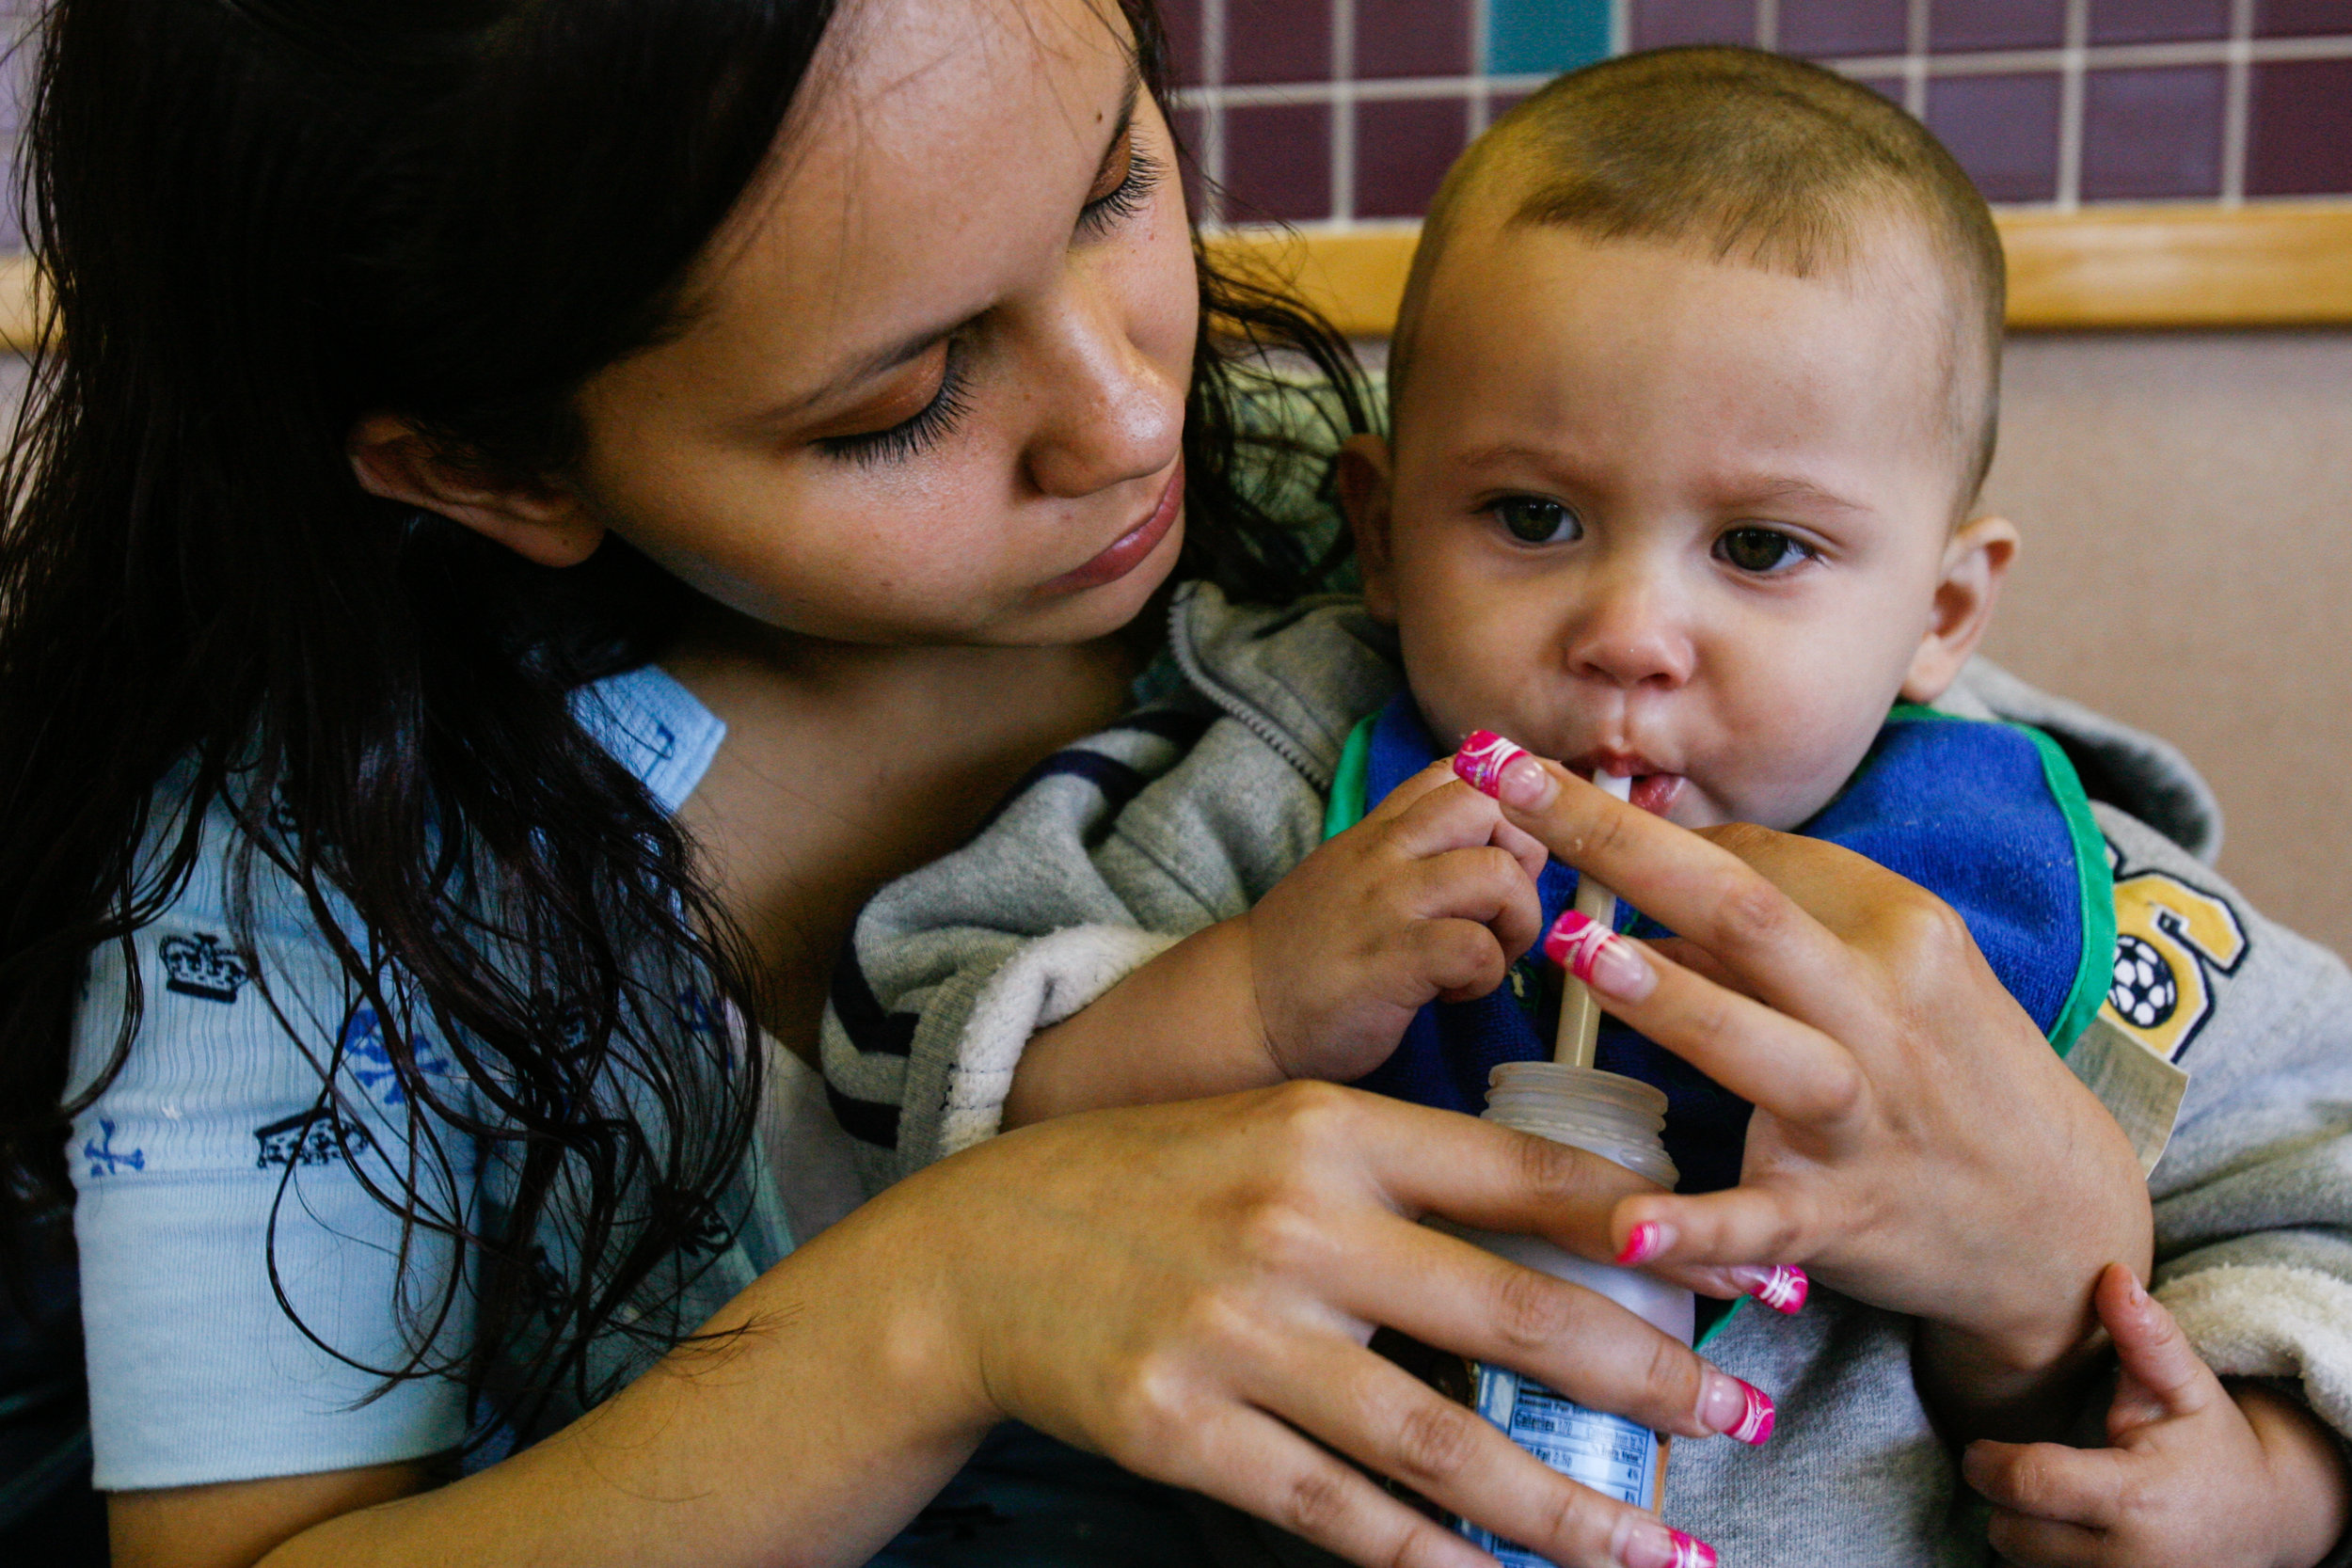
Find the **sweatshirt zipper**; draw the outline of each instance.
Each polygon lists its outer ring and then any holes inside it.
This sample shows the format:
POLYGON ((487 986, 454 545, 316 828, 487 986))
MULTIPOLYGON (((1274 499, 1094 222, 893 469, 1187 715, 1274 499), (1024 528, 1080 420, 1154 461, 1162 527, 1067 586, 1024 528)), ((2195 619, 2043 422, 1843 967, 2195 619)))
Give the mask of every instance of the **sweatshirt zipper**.
POLYGON ((1213 679, 1195 655, 1185 624, 1185 613, 1194 594, 1186 591, 1169 605, 1168 646, 1185 678, 1218 707, 1248 729, 1305 779, 1319 793, 1328 796, 1333 780, 1309 757, 1289 735, 1227 686, 1213 679))

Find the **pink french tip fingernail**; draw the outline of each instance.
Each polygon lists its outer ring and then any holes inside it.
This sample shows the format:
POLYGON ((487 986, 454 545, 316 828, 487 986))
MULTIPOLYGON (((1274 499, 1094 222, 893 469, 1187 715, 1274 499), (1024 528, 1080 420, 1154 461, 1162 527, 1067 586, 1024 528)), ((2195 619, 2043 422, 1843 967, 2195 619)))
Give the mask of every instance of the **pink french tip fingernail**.
POLYGON ((1656 977, 1649 965, 1609 927, 1572 908, 1563 912, 1545 936, 1542 946, 1545 956, 1596 990, 1614 999, 1630 1002, 1642 1000, 1654 988, 1656 977))
POLYGON ((1661 1222, 1640 1222, 1634 1226, 1624 1247, 1615 1259, 1616 1265, 1627 1267, 1639 1266, 1662 1254, 1676 1238, 1672 1228, 1661 1222))
POLYGON ((1744 1266, 1730 1271, 1732 1280, 1749 1296, 1778 1312, 1792 1315, 1802 1310, 1809 1297, 1810 1278, 1803 1268, 1793 1265, 1744 1266))
POLYGON ((1636 1526, 1629 1536, 1620 1560, 1629 1568, 1717 1568, 1719 1559, 1712 1547, 1695 1538, 1659 1523, 1645 1522, 1636 1526))
POLYGON ((1751 1446, 1761 1446, 1772 1437, 1776 1422, 1776 1409, 1771 1398, 1758 1388, 1739 1380, 1744 1398, 1744 1408, 1739 1420, 1724 1434, 1751 1446))
POLYGON ((1492 732, 1484 729, 1471 732, 1453 757, 1453 768, 1458 778, 1491 798, 1500 798, 1503 771, 1514 762, 1531 754, 1515 743, 1492 732))

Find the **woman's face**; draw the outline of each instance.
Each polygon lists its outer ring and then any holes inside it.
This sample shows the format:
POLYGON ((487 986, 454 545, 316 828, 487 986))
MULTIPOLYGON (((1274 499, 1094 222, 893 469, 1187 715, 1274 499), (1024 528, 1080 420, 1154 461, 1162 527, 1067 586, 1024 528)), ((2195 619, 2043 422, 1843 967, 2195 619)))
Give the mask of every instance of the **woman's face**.
POLYGON ((1167 124, 1134 75, 1125 24, 1109 0, 969 0, 960 5, 854 0, 841 8, 786 128, 777 157, 701 262, 685 331, 597 373, 581 394, 585 456, 566 479, 590 515, 713 598, 760 621, 806 635, 869 642, 1044 643, 1093 638, 1129 621, 1173 567, 1183 534, 1181 434, 1199 309, 1188 230, 1167 124))

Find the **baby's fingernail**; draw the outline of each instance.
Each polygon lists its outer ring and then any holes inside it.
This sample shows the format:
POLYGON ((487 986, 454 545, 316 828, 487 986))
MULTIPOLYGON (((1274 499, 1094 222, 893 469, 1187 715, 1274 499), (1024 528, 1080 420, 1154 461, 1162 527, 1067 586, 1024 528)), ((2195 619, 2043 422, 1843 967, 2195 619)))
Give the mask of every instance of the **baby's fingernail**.
POLYGON ((1502 772, 1513 761, 1530 754, 1515 743, 1492 732, 1482 729, 1472 732, 1463 742, 1453 758, 1454 772, 1464 782, 1490 797, 1499 798, 1502 772))
POLYGON ((1545 937, 1542 947, 1546 957, 1603 995, 1618 1001, 1638 1002, 1654 990, 1657 977, 1649 964, 1608 927, 1571 908, 1561 915, 1545 937))
POLYGON ((1717 1568, 1719 1558, 1711 1547, 1694 1538, 1655 1521, 1641 1520, 1629 1530, 1619 1560, 1628 1568, 1717 1568))
POLYGON ((1727 1270, 1730 1280, 1745 1293, 1776 1311, 1792 1315, 1802 1310, 1809 1295, 1810 1278, 1803 1268, 1792 1265, 1740 1265, 1727 1270))
POLYGON ((1496 795, 1502 803, 1521 811, 1535 811, 1549 805, 1557 795, 1557 784, 1550 773, 1531 755, 1524 754, 1513 759, 1502 771, 1496 795))
POLYGON ((1648 1221, 1637 1223, 1632 1228, 1626 1244, 1615 1259, 1616 1265, 1628 1267, 1639 1266, 1661 1255, 1669 1248, 1677 1238, 1677 1231, 1664 1222, 1648 1221))
POLYGON ((1772 1401, 1763 1391, 1725 1372, 1709 1367, 1705 1371, 1698 1418, 1711 1431, 1752 1446, 1759 1446, 1771 1438, 1777 1418, 1772 1401))

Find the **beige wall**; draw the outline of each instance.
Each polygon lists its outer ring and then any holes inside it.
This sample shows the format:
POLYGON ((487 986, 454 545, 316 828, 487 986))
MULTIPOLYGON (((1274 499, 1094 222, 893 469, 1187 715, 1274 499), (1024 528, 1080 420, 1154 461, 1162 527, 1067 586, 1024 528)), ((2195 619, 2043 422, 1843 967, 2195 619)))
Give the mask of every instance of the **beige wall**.
POLYGON ((2008 350, 2001 451, 1986 500, 2020 523, 2026 545, 1987 650, 2019 673, 2172 739, 2214 783, 2228 818, 2220 866, 2264 911, 2352 955, 2352 332, 2021 336, 2008 350))

